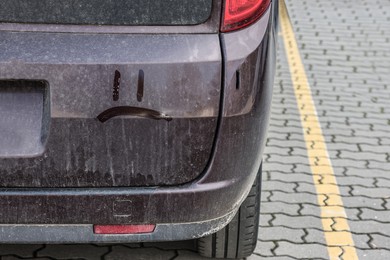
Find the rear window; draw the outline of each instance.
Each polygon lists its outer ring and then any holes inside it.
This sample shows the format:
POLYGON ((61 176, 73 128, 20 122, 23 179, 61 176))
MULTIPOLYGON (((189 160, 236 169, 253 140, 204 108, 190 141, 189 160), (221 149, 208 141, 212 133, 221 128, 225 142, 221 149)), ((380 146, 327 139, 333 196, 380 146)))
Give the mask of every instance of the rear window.
POLYGON ((212 0, 0 0, 0 22, 19 23, 69 24, 90 25, 193 25, 205 22, 211 14, 212 6, 212 0))

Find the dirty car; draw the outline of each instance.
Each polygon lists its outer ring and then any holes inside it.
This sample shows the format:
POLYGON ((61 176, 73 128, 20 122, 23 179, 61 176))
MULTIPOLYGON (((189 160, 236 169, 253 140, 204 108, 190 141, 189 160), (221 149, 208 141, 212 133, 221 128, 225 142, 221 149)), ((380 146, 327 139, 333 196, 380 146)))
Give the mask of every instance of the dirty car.
POLYGON ((204 256, 222 258, 241 258, 251 254, 256 244, 259 214, 262 154, 266 138, 275 66, 275 50, 278 2, 274 0, 116 0, 75 1, 71 0, 2 0, 0 11, 0 220, 0 243, 116 243, 197 239, 199 253, 204 256))

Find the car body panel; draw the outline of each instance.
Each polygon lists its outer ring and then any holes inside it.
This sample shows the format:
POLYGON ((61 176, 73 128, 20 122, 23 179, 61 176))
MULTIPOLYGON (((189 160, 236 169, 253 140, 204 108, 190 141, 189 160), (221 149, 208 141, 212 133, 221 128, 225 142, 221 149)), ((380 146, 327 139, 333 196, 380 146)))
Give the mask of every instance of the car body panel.
POLYGON ((9 80, 47 81, 49 107, 41 120, 46 122, 41 131, 47 133, 47 138, 42 138, 42 154, 30 153, 22 149, 18 153, 5 155, 0 153, 0 187, 91 187, 148 186, 181 184, 193 180, 203 172, 209 160, 214 139, 219 111, 222 61, 218 35, 124 35, 21 32, 0 32, 0 48, 7 51, 0 52, 0 78, 4 84, 9 80), (102 112, 115 107, 141 108, 140 112, 114 118, 101 123, 97 118, 102 112), (147 108, 168 116, 171 121, 148 119, 147 108), (118 101, 114 99, 116 73, 120 73, 118 92, 118 101), (141 81, 140 76, 142 71, 142 98, 139 94, 141 81))
POLYGON ((278 1, 273 1, 273 5, 260 20, 249 27, 238 31, 220 35, 222 59, 221 80, 222 86, 215 137, 210 157, 203 173, 193 180, 185 184, 160 187, 106 187, 84 188, 0 188, 0 229, 5 233, 0 238, 1 242, 11 242, 32 243, 37 241, 44 242, 127 242, 160 241, 157 235, 140 235, 108 236, 97 238, 92 233, 92 224, 154 224, 168 227, 162 240, 169 240, 171 236, 176 240, 195 238, 207 235, 217 231, 224 227, 235 213, 247 195, 258 172, 266 140, 275 67, 275 56, 276 28, 274 23, 276 19, 275 7, 278 1), (59 236, 49 241, 41 239, 54 236, 51 232, 59 232, 60 229, 65 234, 63 238, 59 236), (76 232, 71 236, 78 224, 85 233, 81 234, 76 232), (31 230, 36 230, 39 235, 36 239, 31 238, 31 230), (196 232, 191 228, 196 226, 196 232))

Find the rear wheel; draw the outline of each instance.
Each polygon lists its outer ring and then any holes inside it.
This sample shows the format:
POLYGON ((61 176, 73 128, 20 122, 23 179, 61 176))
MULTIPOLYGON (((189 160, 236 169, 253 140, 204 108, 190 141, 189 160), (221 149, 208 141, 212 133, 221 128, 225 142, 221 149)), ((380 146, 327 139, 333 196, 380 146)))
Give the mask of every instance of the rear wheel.
POLYGON ((248 196, 241 205, 237 213, 230 223, 226 227, 214 234, 198 239, 198 250, 199 254, 206 257, 221 258, 242 258, 250 256, 253 252, 256 246, 257 240, 259 222, 260 208, 261 178, 262 168, 260 167, 258 174, 248 196))

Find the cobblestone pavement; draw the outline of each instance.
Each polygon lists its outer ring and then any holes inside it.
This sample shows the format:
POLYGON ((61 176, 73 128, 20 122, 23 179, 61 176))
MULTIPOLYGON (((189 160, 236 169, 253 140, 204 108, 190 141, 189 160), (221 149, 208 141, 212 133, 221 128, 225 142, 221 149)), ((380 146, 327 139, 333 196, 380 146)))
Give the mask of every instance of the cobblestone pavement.
MULTIPOLYGON (((359 259, 390 259, 390 85, 390 0, 287 0, 287 5, 313 96, 333 167, 337 180, 359 259)), ((259 240, 255 254, 248 259, 328 259, 327 244, 322 229, 321 216, 308 158, 298 110, 282 40, 280 36, 280 42, 271 122, 264 162, 263 186, 259 240)), ((113 245, 0 245, 1 260, 20 259, 192 259, 201 259, 194 251, 194 241, 169 243, 113 245)))

